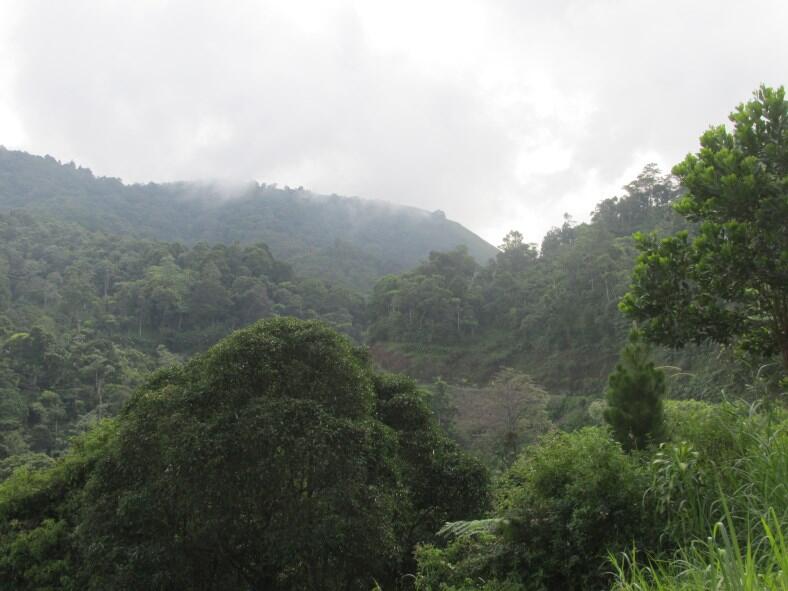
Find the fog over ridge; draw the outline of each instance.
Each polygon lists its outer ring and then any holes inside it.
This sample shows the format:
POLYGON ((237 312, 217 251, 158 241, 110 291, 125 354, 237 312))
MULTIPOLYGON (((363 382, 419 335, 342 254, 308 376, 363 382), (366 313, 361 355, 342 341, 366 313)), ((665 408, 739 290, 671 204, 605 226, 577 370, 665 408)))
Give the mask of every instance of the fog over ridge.
POLYGON ((757 15, 758 27, 743 27, 740 2, 583 2, 568 0, 543 5, 509 2, 290 2, 282 4, 241 1, 226 5, 175 0, 170 2, 56 3, 10 0, 0 10, 0 115, 0 144, 79 163, 101 175, 118 176, 129 182, 211 179, 244 186, 247 180, 306 188, 319 194, 358 195, 433 211, 439 209, 496 245, 508 228, 518 228, 534 243, 567 212, 582 221, 598 201, 615 193, 650 160, 666 169, 697 146, 697 137, 708 125, 724 122, 731 106, 746 99, 759 83, 782 84, 788 48, 782 29, 788 10, 784 2, 761 0, 748 4, 747 15, 757 15))

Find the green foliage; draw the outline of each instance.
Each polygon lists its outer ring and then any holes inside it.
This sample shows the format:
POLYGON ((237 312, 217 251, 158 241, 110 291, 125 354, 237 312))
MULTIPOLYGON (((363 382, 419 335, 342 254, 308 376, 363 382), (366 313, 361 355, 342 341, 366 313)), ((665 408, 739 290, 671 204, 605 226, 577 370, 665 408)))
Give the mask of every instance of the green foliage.
MULTIPOLYGON (((209 184, 180 182, 165 184, 125 185, 119 179, 95 177, 90 170, 60 163, 50 156, 38 157, 0 147, 0 211, 23 209, 79 224, 86 228, 116 235, 143 237, 195 245, 199 242, 248 245, 264 241, 278 259, 291 263, 300 273, 366 291, 385 273, 400 272, 416 265, 432 251, 449 250, 463 244, 478 261, 483 262, 496 254, 495 248, 459 224, 448 220, 441 214, 376 201, 314 194, 301 188, 284 188, 252 182, 232 188, 209 184)), ((3 299, 3 287, 0 279, 0 304, 3 299)))
POLYGON ((701 149, 697 154, 691 154, 673 170, 689 192, 675 204, 676 211, 698 225, 695 233, 682 232, 661 240, 654 235, 637 235, 637 245, 641 253, 634 271, 631 289, 621 302, 621 307, 629 316, 640 321, 647 336, 657 342, 673 347, 708 339, 725 344, 736 341, 743 350, 765 355, 782 354, 784 367, 788 367, 788 236, 784 222, 788 217, 788 105, 783 88, 773 89, 762 86, 751 101, 740 105, 730 116, 734 130, 719 126, 710 129, 700 137, 701 149))
POLYGON ((80 522, 84 487, 97 462, 106 452, 109 443, 115 435, 116 424, 105 420, 89 432, 73 441, 69 453, 48 468, 42 469, 34 460, 17 468, 12 475, 0 484, 0 580, 10 588, 20 591, 34 591, 50 590, 76 591, 85 589, 84 572, 88 569, 75 542, 74 533, 80 522))
POLYGON ((658 448, 628 455, 602 428, 588 428, 572 433, 553 433, 528 450, 497 484, 495 510, 491 519, 447 523, 441 531, 449 538, 444 547, 425 545, 418 549, 417 585, 424 589, 583 589, 601 589, 610 584, 611 568, 616 573, 615 590, 782 589, 785 583, 786 547, 782 537, 788 523, 788 422, 784 409, 737 403, 712 404, 693 401, 668 402, 666 433, 671 437, 658 448))
POLYGON ((83 527, 91 588, 186 588, 193 581, 206 581, 207 588, 228 588, 245 584, 265 588, 314 588, 318 580, 326 588, 364 587, 368 573, 378 573, 397 551, 392 527, 397 475, 390 459, 395 443, 390 432, 371 420, 375 393, 369 376, 348 342, 319 324, 276 319, 235 334, 182 367, 162 371, 133 399, 121 415, 118 440, 89 483, 83 527))
POLYGON ((759 532, 765 542, 759 547, 750 538, 745 545, 738 544, 736 530, 732 531, 722 522, 716 523, 710 537, 682 550, 676 559, 670 560, 652 561, 646 565, 639 561, 635 552, 623 556, 611 558, 617 579, 613 591, 704 591, 711 589, 726 591, 782 591, 788 587, 788 548, 784 535, 784 526, 771 514, 769 520, 761 520, 759 532))
POLYGON ((600 429, 585 429, 572 434, 555 434, 547 437, 538 445, 528 450, 498 484, 496 519, 448 524, 442 530, 452 538, 444 549, 428 546, 420 548, 417 554, 419 565, 417 588, 430 589, 560 589, 599 588, 606 580, 606 555, 610 548, 627 549, 634 540, 649 540, 652 526, 648 514, 644 515, 642 500, 647 484, 647 474, 635 458, 628 456, 600 429))
POLYGON ((499 514, 510 518, 507 536, 512 569, 532 588, 567 589, 600 588, 607 579, 606 557, 608 552, 620 552, 630 547, 634 541, 647 544, 652 537, 652 521, 642 504, 648 476, 636 458, 628 455, 601 428, 585 428, 570 434, 558 433, 546 436, 538 446, 528 449, 506 475, 499 491, 499 514))
MULTIPOLYGON (((478 385, 488 382, 500 367, 513 367, 528 374, 554 394, 599 396, 626 340, 630 327, 618 309, 618 301, 626 292, 637 253, 631 234, 636 231, 676 232, 690 227, 671 207, 682 192, 673 177, 662 175, 654 165, 648 165, 636 179, 624 187, 624 195, 598 203, 590 223, 574 225, 569 217, 545 236, 539 251, 514 230, 506 236, 500 252, 486 266, 476 266, 462 250, 433 255, 410 273, 382 278, 374 288, 368 307, 369 339, 374 343, 376 359, 391 370, 405 371, 428 383, 438 376, 457 384, 465 380, 478 385)), ((731 381, 732 366, 716 360, 716 348, 694 347, 680 354, 664 351, 655 352, 666 363, 698 375, 695 381, 707 381, 710 392, 731 381)), ((675 382, 686 396, 688 380, 675 382)), ((570 418, 568 422, 579 424, 583 421, 570 418)))
POLYGON ((707 504, 710 490, 714 489, 714 484, 709 481, 711 475, 704 470, 700 454, 690 442, 682 441, 677 443, 661 444, 651 463, 652 471, 652 483, 647 493, 654 498, 656 512, 664 521, 664 534, 677 541, 684 542, 691 540, 693 534, 706 528, 710 509, 707 504))
POLYGON ((688 401, 668 406, 668 428, 672 440, 661 447, 651 463, 652 483, 648 493, 666 526, 664 534, 674 545, 683 545, 694 539, 702 539, 707 535, 710 524, 729 518, 735 523, 735 529, 746 535, 758 526, 759 520, 774 510, 784 526, 788 521, 788 431, 788 417, 783 409, 763 410, 758 404, 730 403, 711 405, 688 401))
POLYGON ((651 165, 624 189, 625 195, 600 202, 590 223, 575 225, 569 217, 546 235, 539 250, 512 230, 497 252, 437 212, 433 214, 252 184, 233 200, 219 202, 217 188, 189 184, 127 186, 89 171, 0 149, 0 207, 28 209, 0 215, 0 581, 11 589, 407 589, 514 591, 519 589, 784 589, 788 524, 788 418, 778 395, 779 365, 767 357, 786 350, 785 91, 763 88, 732 115, 735 129, 713 128, 701 138, 701 150, 674 169, 688 193, 651 165), (622 306, 653 340, 668 345, 700 344, 680 352, 654 350, 654 358, 672 368, 666 379, 641 342, 631 342, 610 377, 606 403, 598 397, 629 329, 616 304, 625 292, 636 249, 642 251, 622 306), (488 475, 484 466, 461 451, 446 430, 497 470, 508 468, 497 481, 491 511, 488 475), (662 400, 667 393, 718 400, 732 392, 764 403, 710 403, 662 400), (429 393, 408 378, 372 370, 372 358, 433 382, 429 393), (383 275, 426 260, 404 275, 385 275, 368 301, 330 280, 364 289, 383 275), (750 366, 731 364, 732 342, 749 352, 750 366), (180 360, 202 351, 239 326, 277 315, 237 332, 181 366, 180 360), (331 329, 374 343, 371 356, 331 329), (48 220, 43 211, 91 228, 48 220), (190 246, 136 236, 184 239, 190 246))
POLYGON ((737 452, 736 434, 738 430, 736 426, 738 422, 746 419, 750 414, 750 408, 740 404, 714 404, 693 400, 685 400, 679 401, 669 400, 664 403, 667 440, 674 443, 690 442, 692 446, 702 457, 714 459, 722 464, 733 462, 737 452))
MULTIPOLYGON (((425 400, 425 396, 410 379, 390 374, 375 375, 374 380, 378 403, 376 413, 380 421, 396 432, 402 482, 410 496, 399 505, 396 521, 401 548, 410 550, 418 543, 436 541, 439 527, 447 521, 477 516, 489 506, 489 487, 487 471, 480 463, 463 453, 439 428, 425 400)), ((400 567, 400 572, 412 572, 415 566, 409 550, 400 567)))
POLYGON ((0 579, 14 582, 16 589, 369 589, 375 580, 390 588, 414 567, 412 547, 436 540, 435 531, 446 521, 480 514, 488 504, 487 474, 481 465, 464 455, 439 429, 415 383, 403 377, 374 374, 364 354, 323 323, 279 318, 260 322, 232 335, 184 365, 167 367, 154 374, 112 422, 102 422, 51 467, 37 472, 22 466, 0 486, 0 579))
POLYGON ((179 356, 204 349, 235 328, 263 317, 281 314, 323 319, 359 339, 363 329, 364 305, 362 297, 346 289, 317 280, 298 279, 271 256, 265 244, 223 246, 199 244, 190 249, 177 244, 114 237, 86 231, 71 224, 51 221, 23 212, 0 215, 0 231, 9 292, 0 333, 0 460, 18 453, 39 452, 54 456, 63 452, 69 438, 97 420, 116 413, 148 371, 171 364, 179 356))
POLYGON ((609 386, 606 394, 607 408, 604 413, 605 420, 609 423, 617 440, 621 443, 625 450, 642 449, 650 443, 658 442, 662 439, 664 427, 663 400, 666 390, 664 372, 655 368, 649 357, 649 349, 641 342, 634 340, 622 350, 621 361, 609 378, 609 386))
POLYGON ((419 546, 416 551, 418 570, 415 580, 415 591, 519 591, 523 588, 516 575, 508 575, 503 564, 499 564, 506 551, 506 547, 499 536, 481 531, 476 533, 457 537, 445 548, 428 545, 419 546))
POLYGON ((399 276, 387 276, 376 284, 370 304, 370 312, 378 321, 370 328, 373 338, 382 340, 391 339, 410 338, 427 342, 450 342, 465 335, 473 334, 479 322, 478 309, 473 300, 473 280, 479 268, 464 246, 447 253, 431 252, 428 260, 409 273, 399 276))

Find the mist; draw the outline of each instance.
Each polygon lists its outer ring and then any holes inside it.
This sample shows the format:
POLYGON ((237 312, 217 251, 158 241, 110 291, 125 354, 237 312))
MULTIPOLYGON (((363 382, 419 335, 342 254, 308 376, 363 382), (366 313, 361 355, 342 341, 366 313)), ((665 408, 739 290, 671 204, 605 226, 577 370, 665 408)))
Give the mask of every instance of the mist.
POLYGON ((697 136, 710 125, 724 122, 731 106, 747 99, 759 83, 780 84, 788 57, 783 27, 788 15, 785 2, 761 0, 748 4, 747 12, 759 14, 759 28, 743 27, 740 2, 555 2, 542 6, 531 3, 436 2, 432 3, 318 2, 199 4, 180 2, 3 2, 0 33, 0 144, 76 162, 98 173, 133 182, 221 179, 222 186, 241 186, 250 181, 304 187, 316 193, 355 195, 444 212, 496 245, 507 229, 518 228, 534 243, 566 213, 584 221, 597 201, 615 194, 651 160, 666 170, 697 146, 697 136))

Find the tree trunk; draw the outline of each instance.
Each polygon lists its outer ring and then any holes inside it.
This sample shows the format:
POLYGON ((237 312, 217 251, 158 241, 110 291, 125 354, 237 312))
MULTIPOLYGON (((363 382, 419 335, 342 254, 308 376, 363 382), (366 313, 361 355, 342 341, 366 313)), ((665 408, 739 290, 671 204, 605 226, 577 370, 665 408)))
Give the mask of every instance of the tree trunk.
POLYGON ((106 314, 108 311, 108 300, 109 278, 109 270, 105 269, 103 296, 104 310, 106 314))
POLYGON ((101 419, 102 403, 103 402, 102 395, 102 381, 99 377, 99 372, 100 371, 96 370, 95 377, 96 389, 98 401, 97 413, 98 421, 102 420, 101 419))

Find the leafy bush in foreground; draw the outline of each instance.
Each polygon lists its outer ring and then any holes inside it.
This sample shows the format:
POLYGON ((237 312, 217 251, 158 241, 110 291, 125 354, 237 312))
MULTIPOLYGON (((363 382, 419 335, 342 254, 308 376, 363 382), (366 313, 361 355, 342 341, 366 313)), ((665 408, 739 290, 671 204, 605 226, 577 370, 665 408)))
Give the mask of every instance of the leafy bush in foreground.
POLYGON ((571 433, 553 433, 543 438, 539 444, 527 450, 499 482, 496 513, 502 520, 497 532, 479 532, 470 527, 466 535, 459 535, 444 549, 422 546, 417 554, 419 565, 418 579, 423 589, 499 589, 492 583, 527 589, 594 589, 607 584, 609 569, 607 554, 612 549, 620 552, 632 547, 633 542, 644 543, 655 538, 649 512, 643 510, 643 498, 648 482, 648 472, 636 456, 627 455, 604 428, 587 428, 571 433))
POLYGON ((114 420, 99 424, 73 451, 44 471, 17 470, 0 488, 0 581, 9 581, 15 590, 181 590, 368 590, 376 579, 388 589, 397 586, 416 543, 432 541, 440 523, 484 511, 487 494, 486 470, 459 450, 437 427, 419 390, 406 378, 375 375, 363 354, 324 324, 283 318, 261 322, 239 331, 185 365, 168 368, 153 376, 114 420))

